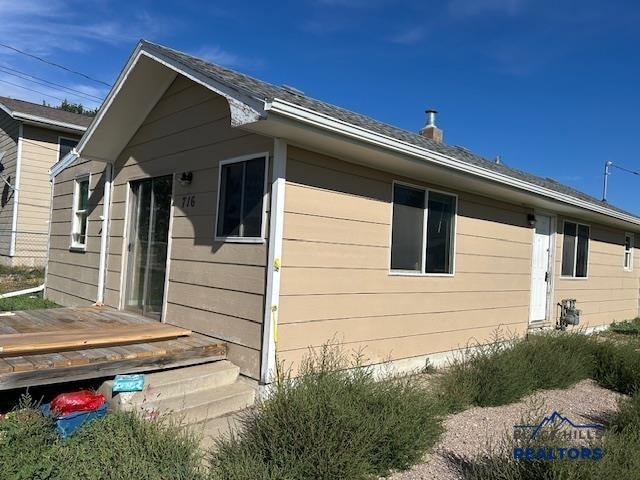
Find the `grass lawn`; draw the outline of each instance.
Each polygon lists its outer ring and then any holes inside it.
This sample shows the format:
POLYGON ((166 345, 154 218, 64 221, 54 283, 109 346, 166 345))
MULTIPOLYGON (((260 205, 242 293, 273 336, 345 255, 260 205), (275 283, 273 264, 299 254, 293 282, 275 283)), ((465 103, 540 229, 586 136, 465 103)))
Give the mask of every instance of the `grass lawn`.
POLYGON ((0 294, 11 292, 34 287, 41 285, 44 281, 44 269, 0 266, 0 294))
POLYGON ((60 306, 55 303, 43 298, 41 294, 29 294, 20 296, 0 299, 0 311, 9 311, 28 310, 41 309, 56 308, 60 306))

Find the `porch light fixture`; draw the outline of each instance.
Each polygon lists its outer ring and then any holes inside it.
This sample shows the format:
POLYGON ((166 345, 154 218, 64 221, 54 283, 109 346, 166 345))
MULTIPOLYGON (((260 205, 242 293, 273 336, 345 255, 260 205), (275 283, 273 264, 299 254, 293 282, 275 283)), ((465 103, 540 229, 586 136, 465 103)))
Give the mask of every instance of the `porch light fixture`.
POLYGON ((190 171, 186 171, 181 173, 181 175, 179 179, 179 183, 183 186, 187 186, 191 184, 193 179, 193 173, 190 171))
POLYGON ((534 214, 530 213, 528 214, 527 215, 527 220, 528 224, 532 227, 535 227, 537 220, 534 214))

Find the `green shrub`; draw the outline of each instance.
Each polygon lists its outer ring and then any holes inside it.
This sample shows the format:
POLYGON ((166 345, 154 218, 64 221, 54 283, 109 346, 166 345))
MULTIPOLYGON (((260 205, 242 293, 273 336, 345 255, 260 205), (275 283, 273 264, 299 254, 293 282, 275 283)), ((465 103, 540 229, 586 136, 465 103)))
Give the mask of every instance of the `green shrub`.
POLYGON ((132 413, 108 414, 104 419, 87 424, 67 440, 59 440, 51 422, 43 417, 33 408, 24 408, 11 413, 7 419, 0 422, 0 479, 25 480, 67 480, 87 478, 97 480, 142 478, 156 480, 173 479, 196 480, 204 477, 201 458, 198 447, 198 440, 180 431, 176 426, 145 420, 132 413))
POLYGON ((600 341, 592 341, 592 353, 594 364, 594 370, 591 377, 598 382, 601 386, 627 394, 634 393, 640 385, 640 353, 634 344, 616 342, 609 340, 602 340, 600 341))
POLYGON ((418 461, 426 450, 434 444, 440 432, 439 412, 435 403, 415 377, 395 377, 376 383, 372 369, 365 367, 354 369, 345 368, 359 366, 360 362, 347 359, 334 347, 326 346, 317 354, 310 354, 301 366, 300 377, 294 380, 288 378, 275 385, 270 397, 245 415, 243 422, 244 431, 242 436, 220 441, 213 456, 211 474, 213 479, 355 479, 370 478, 387 473, 391 469, 404 469, 418 461))
POLYGON ((609 330, 617 333, 629 335, 640 335, 640 317, 631 320, 627 320, 620 322, 614 322, 610 325, 609 330))
POLYGON ((585 336, 579 333, 553 332, 541 334, 531 335, 524 339, 506 341, 498 336, 489 344, 476 346, 468 349, 450 364, 448 371, 441 378, 439 387, 444 401, 454 410, 470 405, 487 406, 495 406, 513 402, 528 394, 540 389, 565 388, 578 381, 589 377, 593 369, 593 358, 591 352, 591 341, 585 336))

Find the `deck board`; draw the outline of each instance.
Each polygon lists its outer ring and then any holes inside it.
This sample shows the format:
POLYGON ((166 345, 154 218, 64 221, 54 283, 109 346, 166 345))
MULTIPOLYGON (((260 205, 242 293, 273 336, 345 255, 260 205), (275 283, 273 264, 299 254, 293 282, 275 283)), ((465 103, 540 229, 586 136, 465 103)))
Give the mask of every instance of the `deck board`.
MULTIPOLYGON (((0 357, 0 390, 110 376, 120 373, 134 373, 190 365, 219 360, 226 358, 226 344, 217 339, 194 333, 190 336, 113 346, 85 347, 44 353, 15 355, 11 354, 0 357)), ((105 307, 65 308, 23 312, 0 316, 0 334, 35 333, 81 329, 87 329, 89 334, 95 328, 109 328, 120 329, 128 325, 157 324, 155 320, 131 313, 118 311, 105 307)))

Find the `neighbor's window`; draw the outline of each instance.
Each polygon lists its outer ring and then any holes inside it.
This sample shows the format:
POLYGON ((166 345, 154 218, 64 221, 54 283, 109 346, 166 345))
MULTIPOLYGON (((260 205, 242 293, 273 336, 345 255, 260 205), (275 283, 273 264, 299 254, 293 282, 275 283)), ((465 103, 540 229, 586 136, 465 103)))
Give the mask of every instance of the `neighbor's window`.
POLYGON ((588 263, 588 253, 590 230, 589 226, 572 222, 565 222, 563 236, 562 267, 561 274, 562 276, 583 278, 587 277, 588 263))
POLYGON ((73 150, 72 149, 76 147, 78 143, 78 141, 71 139, 61 137, 59 140, 59 149, 58 162, 73 150))
POLYGON ((75 179, 74 184, 73 214, 72 225, 72 247, 79 248, 84 248, 86 244, 87 231, 88 211, 89 183, 89 177, 87 176, 75 179))
POLYGON ((628 271, 633 271, 633 257, 634 239, 634 235, 630 233, 625 233, 624 256, 624 269, 628 271))
POLYGON ((391 270, 431 274, 452 274, 453 270, 456 200, 456 196, 395 183, 393 195, 393 208, 391 254, 391 270))
POLYGON ((218 217, 216 231, 216 238, 263 238, 263 206, 265 190, 266 164, 266 156, 260 156, 248 160, 221 162, 220 179, 218 203, 218 217))

